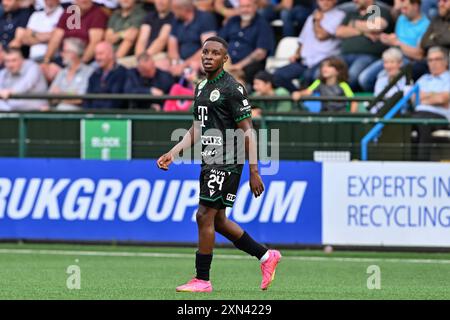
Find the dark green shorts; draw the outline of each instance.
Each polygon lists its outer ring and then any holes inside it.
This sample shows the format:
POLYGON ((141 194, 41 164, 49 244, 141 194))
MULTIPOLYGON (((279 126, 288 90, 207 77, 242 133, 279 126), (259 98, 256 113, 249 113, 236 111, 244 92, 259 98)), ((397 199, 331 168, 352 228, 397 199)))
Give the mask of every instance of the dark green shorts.
POLYGON ((209 167, 207 168, 202 168, 200 176, 200 201, 199 203, 205 206, 217 209, 221 209, 233 206, 238 188, 240 183, 241 174, 225 170, 221 168, 213 168, 209 167))

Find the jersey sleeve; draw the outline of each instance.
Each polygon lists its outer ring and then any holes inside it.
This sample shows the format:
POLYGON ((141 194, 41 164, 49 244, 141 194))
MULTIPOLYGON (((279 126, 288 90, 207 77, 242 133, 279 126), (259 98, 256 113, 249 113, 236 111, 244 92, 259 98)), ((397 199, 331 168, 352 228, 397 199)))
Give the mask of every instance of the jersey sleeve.
POLYGON ((230 88, 229 104, 230 106, 233 118, 236 123, 241 121, 246 118, 251 117, 251 107, 246 90, 245 90, 244 86, 240 85, 241 84, 236 84, 230 88))
POLYGON ((197 106, 197 102, 196 98, 198 93, 198 84, 195 88, 194 93, 194 100, 192 104, 192 108, 193 118, 194 121, 198 120, 198 114, 197 110, 198 110, 197 106))

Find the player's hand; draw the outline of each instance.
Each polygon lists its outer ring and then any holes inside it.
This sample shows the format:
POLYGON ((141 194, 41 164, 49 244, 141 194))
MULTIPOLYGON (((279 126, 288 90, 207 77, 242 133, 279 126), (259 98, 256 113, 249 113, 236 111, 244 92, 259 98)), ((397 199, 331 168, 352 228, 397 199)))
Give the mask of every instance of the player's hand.
POLYGON ((163 155, 157 160, 157 167, 161 169, 167 171, 170 164, 173 162, 174 158, 172 154, 171 153, 167 153, 163 155))
POLYGON ((256 198, 260 196, 263 193, 264 189, 264 185, 260 176, 259 173, 255 172, 250 174, 250 188, 252 192, 256 198))

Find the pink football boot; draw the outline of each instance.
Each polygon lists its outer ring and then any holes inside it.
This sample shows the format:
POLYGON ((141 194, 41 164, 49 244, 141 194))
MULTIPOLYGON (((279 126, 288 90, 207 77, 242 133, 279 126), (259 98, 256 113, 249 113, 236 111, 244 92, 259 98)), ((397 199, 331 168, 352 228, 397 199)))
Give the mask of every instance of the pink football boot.
POLYGON ((176 290, 178 292, 212 292, 213 289, 210 281, 201 280, 196 278, 194 278, 185 284, 177 287, 176 290))
POLYGON ((278 264, 281 259, 281 253, 277 250, 270 250, 268 251, 269 255, 269 258, 263 263, 261 263, 262 280, 261 287, 262 290, 266 290, 274 279, 275 275, 276 268, 278 264))

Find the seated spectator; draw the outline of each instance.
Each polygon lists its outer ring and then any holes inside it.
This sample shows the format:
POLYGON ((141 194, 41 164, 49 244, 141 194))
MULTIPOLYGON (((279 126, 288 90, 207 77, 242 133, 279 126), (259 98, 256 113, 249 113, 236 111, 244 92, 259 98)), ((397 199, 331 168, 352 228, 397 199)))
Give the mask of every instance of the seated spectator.
MULTIPOLYGON (((65 66, 57 75, 55 79, 50 86, 49 93, 58 94, 60 93, 75 94, 81 95, 86 93, 88 85, 88 81, 93 71, 93 68, 81 62, 85 47, 84 42, 77 38, 66 38, 63 43, 63 49, 61 52, 62 59, 65 66)), ((73 99, 69 100, 52 101, 56 106, 56 111, 69 111, 80 110, 83 102, 81 99, 73 99)))
MULTIPOLYGON (((186 69, 182 77, 178 82, 173 84, 170 89, 169 94, 170 96, 185 95, 189 96, 193 96, 195 91, 195 87, 198 82, 198 73, 191 69, 186 69)), ((163 112, 186 112, 190 110, 192 106, 193 102, 192 100, 165 100, 163 107, 163 112)))
POLYGON ((260 3, 260 13, 270 22, 276 19, 281 19, 283 23, 282 28, 282 33, 283 37, 297 35, 302 29, 307 18, 314 10, 314 0, 281 0, 277 1, 263 0, 260 3))
MULTIPOLYGON (((383 53, 382 58, 384 70, 379 73, 375 84, 374 95, 378 96, 389 84, 400 72, 403 64, 403 55, 401 50, 397 48, 393 47, 388 49, 383 53)), ((385 95, 384 97, 387 98, 393 97, 395 93, 404 90, 406 86, 406 78, 402 77, 385 95)), ((381 102, 376 105, 370 109, 370 113, 377 113, 383 105, 381 102)))
POLYGON ((342 40, 341 45, 342 56, 349 67, 349 83, 353 90, 359 89, 358 78, 361 72, 372 63, 381 57, 382 52, 387 48, 379 39, 382 32, 391 33, 393 29, 393 24, 390 12, 383 6, 378 6, 380 13, 379 17, 373 17, 373 13, 371 8, 374 4, 374 0, 354 0, 357 7, 357 12, 348 12, 345 17, 342 23, 337 29, 336 36, 342 40))
POLYGON ((239 9, 240 15, 231 18, 220 31, 219 35, 229 43, 228 53, 232 64, 226 68, 227 71, 235 73, 243 73, 247 83, 252 83, 255 74, 259 71, 264 69, 267 56, 272 53, 274 46, 274 37, 273 30, 264 18, 257 13, 257 6, 255 1, 251 0, 240 0, 239 9))
POLYGON ((76 25, 76 20, 73 15, 75 11, 71 10, 66 10, 59 20, 56 28, 53 32, 50 39, 47 51, 45 55, 41 66, 48 81, 52 81, 61 68, 60 67, 61 63, 56 54, 65 38, 78 38, 85 42, 86 48, 82 58, 82 62, 87 64, 93 61, 96 45, 103 39, 108 17, 101 8, 93 3, 92 0, 75 0, 75 4, 81 13, 78 28, 76 25), (51 63, 52 61, 57 63, 51 63))
POLYGON ((38 64, 31 60, 24 59, 22 52, 18 49, 10 48, 5 51, 5 68, 0 71, 0 99, 0 111, 24 111, 41 110, 46 103, 46 100, 34 100, 24 99, 20 100, 14 99, 9 99, 12 94, 39 93, 45 93, 47 90, 47 84, 42 74, 38 64))
MULTIPOLYGON (((174 17, 173 13, 170 11, 171 7, 171 0, 155 0, 155 10, 148 13, 146 17, 145 17, 141 26, 135 48, 135 55, 136 57, 145 52, 149 54, 154 60, 158 66, 158 62, 163 60, 167 61, 167 56, 166 51, 174 17)), ((160 64, 164 65, 164 69, 168 69, 168 64, 160 64)))
MULTIPOLYGON (((284 96, 288 98, 290 97, 289 91, 284 88, 274 88, 273 77, 271 74, 266 71, 261 71, 256 74, 254 79, 253 84, 254 91, 251 96, 256 97, 284 96)), ((255 101, 254 106, 255 104, 256 108, 252 109, 252 115, 256 116, 260 115, 262 110, 272 112, 288 112, 292 110, 292 105, 291 101, 287 100, 285 101, 255 101)))
MULTIPOLYGON (((87 93, 105 93, 114 94, 123 93, 127 72, 126 68, 116 63, 116 61, 112 45, 105 41, 104 41, 97 44, 95 50, 95 59, 98 65, 98 67, 92 74, 89 79, 87 93)), ((121 100, 100 100, 84 100, 83 104, 83 108, 108 109, 119 108, 123 108, 127 107, 126 102, 121 100)))
POLYGON ((50 39, 52 32, 55 28, 64 10, 60 4, 59 0, 45 0, 45 6, 43 10, 34 12, 30 17, 27 25, 25 28, 19 27, 16 29, 15 38, 11 41, 9 46, 19 48, 23 46, 30 46, 29 58, 37 62, 41 62, 43 59, 47 50, 47 45, 50 39))
MULTIPOLYGON (((383 32, 380 36, 380 41, 387 46, 396 47, 400 48, 405 58, 404 64, 412 63, 413 68, 413 78, 417 79, 427 71, 426 63, 423 61, 424 53, 420 46, 420 42, 429 25, 429 21, 427 17, 422 14, 420 8, 421 0, 404 0, 401 4, 401 13, 396 23, 395 33, 387 34, 383 32)), ((359 84, 363 90, 367 92, 372 91, 378 74, 383 68, 383 60, 379 59, 364 69, 358 78, 359 84)))
POLYGON ((0 17, 0 31, 1 37, 0 41, 5 49, 8 47, 10 42, 14 39, 16 30, 18 27, 25 28, 28 22, 31 13, 30 9, 26 9, 20 8, 20 0, 2 0, 3 12, 0 17))
MULTIPOLYGON (((448 119, 450 122, 450 73, 448 69, 449 65, 449 55, 447 50, 442 47, 431 47, 428 51, 427 60, 430 73, 422 76, 417 82, 420 92, 420 103, 415 107, 415 111, 412 116, 415 118, 421 118, 448 119)), ((413 158, 420 161, 425 161, 430 160, 431 153, 432 131, 443 129, 448 129, 448 125, 415 125, 412 130, 417 132, 417 138, 412 141, 418 144, 416 148, 413 148, 414 153, 413 158)))
POLYGON ((172 0, 172 10, 176 19, 173 23, 168 44, 168 54, 171 64, 170 70, 173 76, 181 76, 185 68, 189 67, 197 71, 200 67, 201 47, 203 42, 208 38, 216 34, 217 24, 214 16, 210 13, 197 10, 194 5, 192 0, 172 0))
MULTIPOLYGON (((316 93, 322 97, 334 97, 339 96, 352 97, 354 96, 353 92, 347 82, 348 76, 348 71, 345 63, 342 59, 331 57, 333 58, 328 58, 323 61, 320 66, 320 77, 315 81, 305 90, 297 91, 292 94, 292 98, 297 101, 306 96, 310 96, 316 93)), ((348 104, 347 102, 330 101, 321 103, 321 111, 324 112, 332 111, 333 112, 346 111, 348 104)), ((355 113, 358 107, 356 102, 351 102, 350 112, 355 113)))
MULTIPOLYGON (((153 96, 160 96, 169 93, 174 80, 171 74, 165 71, 163 71, 157 68, 151 56, 147 53, 142 53, 138 58, 138 63, 137 68, 135 68, 128 70, 127 77, 124 89, 124 93, 141 94, 149 94, 153 96)), ((133 101, 133 107, 144 109, 149 109, 151 108, 159 111, 161 109, 162 101, 156 102, 149 100, 140 100, 138 101, 133 101)))
POLYGON ((424 36, 422 37, 421 46, 425 51, 432 47, 436 46, 440 46, 450 50, 450 1, 446 0, 438 0, 438 15, 431 22, 424 36))
POLYGON ((224 24, 232 17, 240 15, 239 10, 239 0, 215 0, 214 5, 216 13, 220 15, 223 19, 223 24, 224 24))
POLYGON ((346 14, 336 8, 336 0, 317 0, 318 7, 313 14, 308 17, 304 26, 298 38, 299 46, 295 55, 290 58, 291 64, 276 70, 274 76, 276 85, 281 86, 287 89, 291 92, 297 90, 292 81, 292 80, 302 78, 303 82, 308 86, 317 76, 320 62, 326 58, 339 55, 340 53, 340 41, 335 38, 336 30, 341 23, 346 14))
POLYGON ((112 44, 117 57, 115 58, 119 59, 132 54, 132 50, 138 35, 139 29, 145 16, 145 12, 141 6, 142 5, 136 3, 136 0, 119 0, 120 8, 116 9, 108 21, 108 25, 104 39, 112 44))

